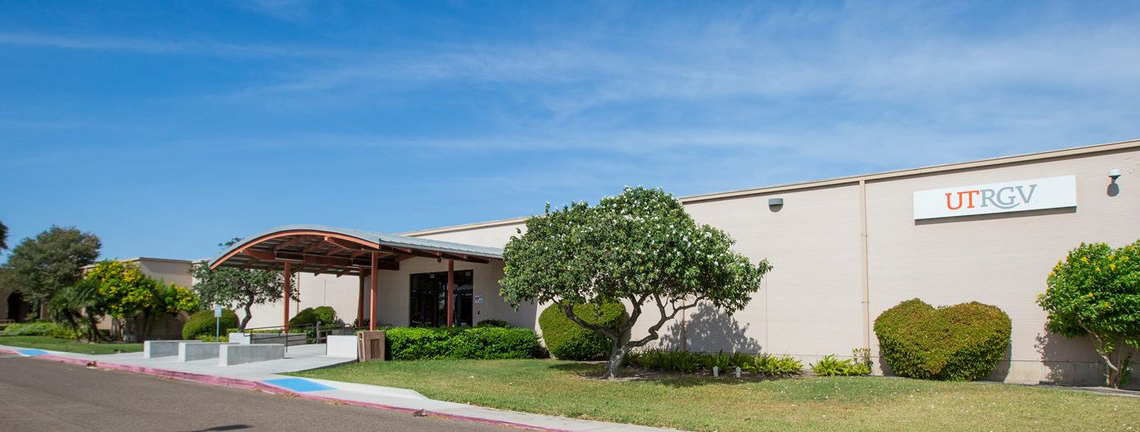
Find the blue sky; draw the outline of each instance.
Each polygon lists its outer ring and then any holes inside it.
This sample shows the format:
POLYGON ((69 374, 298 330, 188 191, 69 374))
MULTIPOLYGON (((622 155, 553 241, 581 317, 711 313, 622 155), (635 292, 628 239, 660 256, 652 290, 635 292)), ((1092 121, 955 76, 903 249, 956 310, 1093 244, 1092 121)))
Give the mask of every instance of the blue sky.
POLYGON ((761 2, 353 2, 299 1, 74 2, 6 1, 0 8, 0 220, 10 227, 10 245, 54 225, 77 226, 102 237, 104 258, 143 256, 198 258, 214 256, 220 241, 284 224, 311 223, 396 232, 540 213, 545 202, 594 201, 627 185, 659 186, 680 196, 1140 138, 1140 2, 761 2))

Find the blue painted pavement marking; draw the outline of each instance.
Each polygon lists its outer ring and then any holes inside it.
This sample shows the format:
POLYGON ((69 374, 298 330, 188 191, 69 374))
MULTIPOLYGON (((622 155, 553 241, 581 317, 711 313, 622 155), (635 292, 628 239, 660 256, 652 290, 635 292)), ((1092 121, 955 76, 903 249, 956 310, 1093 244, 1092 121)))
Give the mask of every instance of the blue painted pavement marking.
POLYGON ((37 356, 50 354, 48 352, 43 350, 37 349, 20 349, 16 351, 24 356, 37 356))
POLYGON ((335 390, 335 388, 312 381, 299 378, 283 378, 281 379, 274 379, 263 381, 266 383, 296 392, 310 392, 328 390, 335 390))

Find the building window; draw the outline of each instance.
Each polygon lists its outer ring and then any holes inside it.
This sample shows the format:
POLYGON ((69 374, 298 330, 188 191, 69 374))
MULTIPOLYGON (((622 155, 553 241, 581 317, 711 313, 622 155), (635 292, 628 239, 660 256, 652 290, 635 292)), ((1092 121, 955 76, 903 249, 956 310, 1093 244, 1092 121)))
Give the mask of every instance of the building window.
MULTIPOLYGON (((413 327, 441 327, 447 324, 446 298, 447 286, 447 272, 435 272, 414 274, 410 275, 410 320, 409 325, 413 327)), ((472 326, 473 270, 454 271, 454 322, 456 326, 472 326)))

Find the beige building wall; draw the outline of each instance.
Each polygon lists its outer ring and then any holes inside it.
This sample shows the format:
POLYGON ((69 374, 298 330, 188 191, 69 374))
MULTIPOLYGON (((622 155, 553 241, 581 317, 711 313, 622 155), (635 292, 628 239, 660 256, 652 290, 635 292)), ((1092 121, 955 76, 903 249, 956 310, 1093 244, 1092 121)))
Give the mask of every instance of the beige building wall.
MULTIPOLYGON (((737 241, 736 250, 754 259, 768 258, 775 268, 747 308, 729 317, 706 308, 694 310, 675 323, 667 324, 657 345, 707 351, 736 350, 792 354, 810 362, 828 354, 850 355, 851 350, 868 344, 877 360, 877 342, 871 330, 875 316, 902 301, 916 297, 936 306, 978 301, 1001 307, 1013 320, 1012 344, 1008 358, 991 379, 1025 383, 1045 381, 1075 384, 1098 383, 1102 371, 1088 340, 1064 338, 1044 332, 1045 314, 1035 303, 1050 268, 1078 243, 1102 241, 1118 246, 1140 239, 1140 151, 1140 141, 777 187, 682 198, 687 210, 696 220, 725 230, 737 241), (923 190, 1075 174, 1079 186, 1076 210, 1051 210, 915 222, 913 215, 913 192, 923 190), (1115 191, 1110 189, 1109 168, 1123 170, 1115 191), (784 198, 784 205, 777 210, 768 206, 768 198, 784 198), (862 217, 866 217, 866 256, 863 252, 862 217), (864 260, 866 264, 866 298, 864 294, 864 260), (865 193, 866 214, 861 213, 865 193)), ((522 219, 423 231, 411 235, 434 239, 501 247, 522 225, 522 219)), ((641 336, 656 317, 648 313, 635 329, 634 339, 641 336)))
POLYGON ((1000 307, 1012 318, 1013 327, 1009 369, 999 370, 996 378, 1019 382, 1036 382, 1040 380, 1096 380, 1102 370, 1088 341, 1049 335, 1044 329, 1046 314, 1036 303, 1037 295, 1045 291, 1045 280, 1052 267, 1080 242, 1104 242, 1118 247, 1140 239, 1140 189, 1137 184, 1140 150, 1133 148, 1114 152, 1007 165, 999 168, 981 168, 868 182, 869 255, 872 317, 904 300, 917 297, 933 305, 950 305, 974 300, 1000 307), (912 191, 1056 176, 1076 175, 1078 207, 1074 208, 915 222, 911 216, 912 191), (1116 197, 1110 194, 1108 170, 1115 167, 1124 170, 1116 197))
POLYGON ((706 351, 739 348, 754 352, 760 350, 811 357, 830 353, 849 354, 851 349, 862 346, 862 308, 859 191, 857 186, 841 185, 729 199, 695 202, 684 206, 696 221, 723 229, 736 240, 735 250, 756 261, 767 259, 775 268, 765 279, 765 285, 746 308, 732 317, 723 316, 710 308, 698 308, 697 312, 686 316, 686 329, 690 347, 706 351), (784 198, 785 205, 769 208, 768 199, 774 197, 784 198), (730 329, 729 334, 717 334, 719 328, 730 329), (718 337, 708 338, 709 331, 718 337))
MULTIPOLYGON (((1034 303, 1052 266, 1078 243, 1102 241, 1117 246, 1140 239, 1140 141, 767 188, 680 198, 696 221, 724 229, 738 242, 734 249, 755 260, 767 259, 775 266, 748 307, 731 317, 701 307, 666 325, 657 345, 706 351, 733 350, 794 355, 811 362, 827 354, 849 355, 852 349, 868 346, 877 359, 877 343, 870 326, 880 313, 906 299, 919 298, 935 306, 977 301, 1001 307, 1013 320, 1012 345, 1007 359, 991 379, 1023 383, 1049 382, 1094 384, 1101 380, 1101 368, 1088 341, 1049 335, 1044 331, 1045 313, 1034 303), (922 221, 913 220, 914 191, 1066 175, 1077 176, 1077 208, 922 221), (1123 170, 1116 189, 1110 189, 1109 168, 1123 170), (769 198, 782 198, 785 204, 778 208, 768 206, 769 198)), ((536 328, 540 306, 524 305, 516 312, 497 296, 503 265, 456 263, 456 270, 475 269, 475 293, 483 296, 484 304, 476 305, 475 320, 494 318, 536 328)), ((401 262, 401 270, 381 272, 378 321, 386 324, 407 325, 410 273, 446 270, 446 262, 417 258, 401 262)), ((524 218, 414 232, 411 236, 500 248, 523 227, 524 218)), ((344 277, 320 299, 354 306, 336 309, 342 316, 355 318, 356 278, 344 277)), ((332 275, 303 279, 301 305, 319 305, 306 286, 322 281, 332 287, 332 275)), ((636 328, 634 338, 642 336, 656 317, 648 312, 636 328)), ((266 324, 280 325, 278 308, 266 324)))

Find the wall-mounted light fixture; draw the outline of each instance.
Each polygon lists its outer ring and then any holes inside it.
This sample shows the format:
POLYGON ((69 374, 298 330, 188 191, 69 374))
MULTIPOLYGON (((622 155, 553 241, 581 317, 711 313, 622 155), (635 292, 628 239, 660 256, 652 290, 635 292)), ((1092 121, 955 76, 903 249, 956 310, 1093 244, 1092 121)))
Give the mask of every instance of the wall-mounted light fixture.
POLYGON ((773 212, 778 212, 783 207, 784 203, 783 198, 769 198, 768 203, 769 209, 773 212))
POLYGON ((1107 196, 1114 197, 1119 195, 1120 190, 1120 186, 1117 182, 1117 178, 1121 177, 1122 173, 1120 169, 1114 167, 1109 170, 1110 183, 1107 189, 1107 196))

